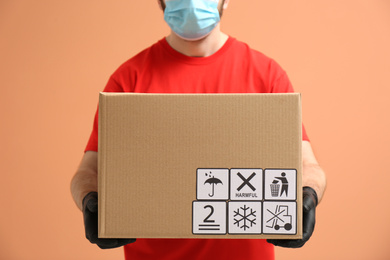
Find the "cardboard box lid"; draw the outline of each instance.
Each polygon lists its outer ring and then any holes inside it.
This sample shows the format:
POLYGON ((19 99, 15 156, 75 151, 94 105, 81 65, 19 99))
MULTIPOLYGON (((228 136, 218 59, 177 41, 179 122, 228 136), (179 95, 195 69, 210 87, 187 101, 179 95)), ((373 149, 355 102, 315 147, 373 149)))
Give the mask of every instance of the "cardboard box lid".
POLYGON ((300 238, 302 234, 301 220, 302 216, 301 196, 301 145, 302 135, 300 94, 291 93, 287 94, 148 94, 126 93, 101 93, 99 108, 99 149, 98 153, 99 181, 98 187, 99 197, 99 236, 109 238, 275 238, 300 238), (295 169, 297 173, 296 178, 296 231, 293 235, 265 234, 222 235, 216 234, 193 234, 193 202, 197 200, 197 169, 216 169, 295 169))

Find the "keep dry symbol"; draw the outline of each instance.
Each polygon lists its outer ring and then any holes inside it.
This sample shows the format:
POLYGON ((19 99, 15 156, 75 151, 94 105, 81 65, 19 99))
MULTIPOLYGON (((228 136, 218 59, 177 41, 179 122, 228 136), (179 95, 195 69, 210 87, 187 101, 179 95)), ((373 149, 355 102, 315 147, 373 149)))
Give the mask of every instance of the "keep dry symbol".
POLYGON ((214 185, 220 184, 219 183, 223 185, 222 181, 220 179, 216 178, 210 174, 212 173, 210 172, 209 176, 206 172, 206 176, 210 177, 205 181, 204 185, 205 184, 207 184, 207 183, 211 185, 212 186, 212 190, 211 194, 207 194, 211 197, 215 196, 214 195, 214 185))

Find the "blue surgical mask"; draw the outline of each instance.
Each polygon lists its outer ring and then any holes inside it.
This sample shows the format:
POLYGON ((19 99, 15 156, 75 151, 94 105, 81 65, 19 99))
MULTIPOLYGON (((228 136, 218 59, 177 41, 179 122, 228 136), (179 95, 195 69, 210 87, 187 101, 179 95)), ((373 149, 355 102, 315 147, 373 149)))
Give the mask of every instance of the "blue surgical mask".
POLYGON ((164 13, 164 18, 172 30, 180 37, 186 40, 193 41, 201 39, 208 35, 218 24, 220 20, 220 17, 218 9, 218 0, 166 0, 166 7, 164 13))

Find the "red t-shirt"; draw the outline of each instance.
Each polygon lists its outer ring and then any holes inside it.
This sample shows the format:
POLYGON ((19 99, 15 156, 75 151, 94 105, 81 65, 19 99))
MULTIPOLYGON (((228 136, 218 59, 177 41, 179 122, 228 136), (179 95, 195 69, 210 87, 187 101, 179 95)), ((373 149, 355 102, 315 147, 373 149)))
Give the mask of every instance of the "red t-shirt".
MULTIPOLYGON (((230 37, 224 45, 213 55, 206 57, 189 57, 178 52, 169 45, 165 38, 143 51, 120 66, 110 78, 103 92, 171 93, 282 93, 293 92, 293 88, 284 70, 273 60, 258 51, 252 50, 249 46, 230 37)), ((138 239, 135 243, 125 246, 125 253, 126 259, 167 259, 171 260, 178 259, 245 259, 249 260, 256 259, 274 259, 273 245, 269 244, 264 240, 231 239, 138 239)), ((85 151, 97 151, 98 143, 98 112, 97 110, 92 133, 85 151)), ((303 140, 309 140, 303 126, 303 140)))

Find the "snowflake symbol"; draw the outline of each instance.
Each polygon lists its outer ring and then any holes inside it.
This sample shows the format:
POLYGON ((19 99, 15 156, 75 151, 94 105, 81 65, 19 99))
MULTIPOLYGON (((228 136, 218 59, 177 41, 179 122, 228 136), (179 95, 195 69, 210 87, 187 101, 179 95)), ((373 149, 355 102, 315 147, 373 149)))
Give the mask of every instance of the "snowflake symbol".
POLYGON ((244 229, 244 232, 247 228, 248 229, 254 225, 256 225, 255 220, 256 222, 256 211, 255 211, 251 208, 244 205, 244 207, 241 207, 234 211, 235 215, 234 216, 234 225, 236 225, 239 227, 244 229), (240 213, 240 209, 242 210, 240 213))

